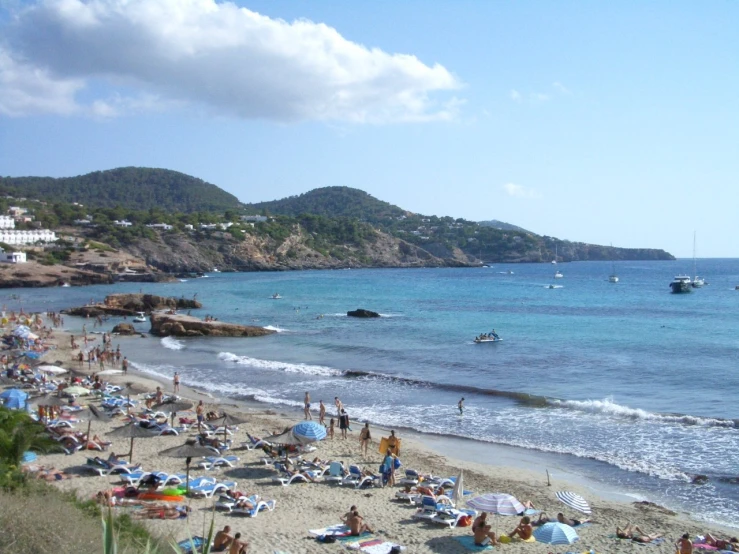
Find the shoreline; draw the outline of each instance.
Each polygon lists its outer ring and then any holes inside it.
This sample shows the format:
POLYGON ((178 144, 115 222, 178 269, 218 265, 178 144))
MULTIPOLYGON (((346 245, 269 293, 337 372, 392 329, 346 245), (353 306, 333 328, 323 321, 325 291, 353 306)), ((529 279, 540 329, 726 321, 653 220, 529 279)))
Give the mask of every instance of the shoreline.
MULTIPOLYGON (((356 504, 380 537, 406 546, 409 552, 459 553, 467 551, 454 538, 472 533, 469 528, 444 528, 413 521, 410 517, 416 508, 390 500, 395 496, 395 488, 358 490, 319 483, 284 487, 271 485, 273 470, 259 462, 260 452, 234 449, 231 453, 241 458, 236 467, 208 472, 194 470, 194 475, 213 475, 221 479, 232 479, 238 482, 238 490, 257 493, 265 499, 276 499, 275 511, 261 513, 257 522, 216 514, 216 529, 230 525, 250 542, 250 552, 271 552, 277 547, 293 553, 318 551, 319 546, 305 540, 308 530, 336 524, 350 504, 356 504)), ((536 459, 521 461, 521 449, 510 448, 502 462, 518 465, 494 465, 476 460, 472 439, 452 439, 402 431, 403 449, 400 455, 405 467, 451 477, 464 470, 465 486, 476 494, 507 491, 521 500, 531 500, 550 514, 563 509, 570 518, 578 515, 554 499, 555 490, 572 490, 587 498, 593 508, 593 518, 599 522, 579 530, 580 542, 564 549, 581 551, 585 547, 601 552, 632 552, 631 542, 609 539, 616 527, 632 520, 648 532, 662 532, 668 537, 665 542, 652 548, 655 553, 674 554, 674 541, 684 532, 703 535, 707 527, 729 537, 736 531, 695 521, 684 514, 668 516, 658 509, 605 498, 596 490, 577 480, 561 479, 555 472, 553 486, 547 487, 543 466, 536 469, 536 459)), ((273 407, 258 402, 224 397, 183 383, 178 396, 196 400, 203 399, 206 407, 221 411, 227 407, 245 415, 248 421, 233 438, 235 445, 246 439, 244 429, 261 436, 263 429, 276 430, 303 420, 301 409, 287 406, 273 407)), ((312 456, 357 463, 375 471, 381 459, 377 451, 378 437, 388 434, 373 424, 373 439, 368 458, 360 457, 356 426, 348 441, 338 439, 322 441, 312 456)), ((188 527, 198 534, 210 523, 212 500, 187 500, 193 510, 187 524, 178 520, 145 522, 152 532, 178 540, 186 539, 188 527)), ((134 452, 134 462, 142 462, 146 470, 183 471, 182 460, 159 457, 157 452, 184 443, 185 436, 137 440, 134 452)), ((110 383, 124 385, 130 382, 135 390, 153 390, 159 384, 168 395, 172 390, 172 381, 131 367, 128 374, 109 377, 110 383)), ((84 477, 57 482, 57 486, 86 498, 115 484, 118 478, 84 477)), ((44 361, 62 360, 64 366, 83 376, 95 372, 71 362, 72 349, 68 347, 70 332, 54 331, 57 348, 46 355, 44 361)), ((87 457, 99 454, 92 451, 63 455, 39 456, 39 463, 79 472, 87 457)), ((512 544, 501 547, 512 552, 552 552, 550 544, 512 544)), ((510 532, 518 522, 518 518, 494 517, 493 530, 510 532)), ((123 354, 133 351, 130 346, 141 337, 119 337, 123 354)), ((117 421, 110 424, 94 423, 93 432, 103 436, 106 431, 121 424, 117 421)), ((128 440, 115 440, 113 451, 127 451, 128 440)), ((131 393, 132 398, 139 398, 142 394, 131 393)))

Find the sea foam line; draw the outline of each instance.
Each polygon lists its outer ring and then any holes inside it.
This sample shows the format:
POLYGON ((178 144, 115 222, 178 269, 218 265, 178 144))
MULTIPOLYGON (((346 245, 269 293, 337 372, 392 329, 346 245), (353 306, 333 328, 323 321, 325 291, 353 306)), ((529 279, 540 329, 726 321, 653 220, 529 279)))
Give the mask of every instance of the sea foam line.
POLYGON ((733 428, 737 426, 735 420, 729 420, 678 414, 676 415, 655 413, 639 408, 632 408, 615 403, 612 399, 608 398, 603 400, 587 400, 583 401, 573 400, 549 400, 552 405, 558 407, 586 412, 604 414, 609 416, 662 423, 674 423, 686 425, 697 425, 709 427, 718 427, 733 428))
POLYGON ((161 339, 160 344, 164 347, 171 350, 181 350, 185 348, 185 343, 170 336, 168 336, 161 339))
POLYGON ((301 363, 297 364, 252 358, 248 356, 241 356, 228 352, 222 352, 218 354, 218 358, 223 361, 256 368, 291 373, 298 373, 311 375, 332 376, 338 376, 345 375, 343 371, 324 366, 312 365, 301 363))

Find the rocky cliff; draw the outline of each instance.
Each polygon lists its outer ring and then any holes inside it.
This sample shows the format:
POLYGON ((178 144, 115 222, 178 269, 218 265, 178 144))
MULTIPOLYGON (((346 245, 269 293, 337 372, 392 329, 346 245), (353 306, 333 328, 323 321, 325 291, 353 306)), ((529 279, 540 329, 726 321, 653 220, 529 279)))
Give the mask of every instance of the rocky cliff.
POLYGON ((100 315, 131 316, 139 312, 150 313, 155 310, 197 309, 202 307, 201 303, 193 299, 169 297, 147 294, 129 294, 123 293, 106 296, 104 302, 63 310, 63 312, 72 315, 86 317, 96 317, 100 315))
POLYGON ((112 276, 108 274, 87 271, 65 266, 58 265, 52 266, 44 265, 30 261, 22 264, 10 264, 0 263, 0 288, 31 287, 43 287, 67 285, 73 285, 108 284, 113 282, 112 276))

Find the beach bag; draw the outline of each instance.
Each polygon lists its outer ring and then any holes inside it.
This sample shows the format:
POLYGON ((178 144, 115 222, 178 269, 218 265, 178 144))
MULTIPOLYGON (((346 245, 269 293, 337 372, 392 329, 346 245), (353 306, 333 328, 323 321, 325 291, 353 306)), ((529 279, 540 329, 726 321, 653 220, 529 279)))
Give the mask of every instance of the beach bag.
POLYGON ((395 457, 394 460, 394 469, 399 469, 402 465, 401 460, 400 462, 399 458, 395 457))
POLYGON ((329 544, 334 543, 337 541, 336 537, 331 535, 324 535, 317 536, 316 540, 321 543, 329 544))

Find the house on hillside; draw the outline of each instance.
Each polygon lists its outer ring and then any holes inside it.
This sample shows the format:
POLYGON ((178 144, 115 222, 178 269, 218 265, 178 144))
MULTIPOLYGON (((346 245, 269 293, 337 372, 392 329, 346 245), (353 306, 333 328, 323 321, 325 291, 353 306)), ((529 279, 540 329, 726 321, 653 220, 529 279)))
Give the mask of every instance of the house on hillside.
POLYGON ((26 253, 18 251, 14 252, 4 252, 4 250, 0 249, 0 261, 4 263, 11 263, 15 264, 22 263, 26 263, 27 261, 26 253))
POLYGON ((169 224, 161 223, 153 223, 155 224, 151 224, 145 225, 149 228, 159 229, 164 230, 172 230, 173 226, 169 224))
POLYGON ((241 221, 248 222, 265 222, 269 220, 269 218, 265 216, 257 215, 242 215, 244 216, 240 216, 241 221))

